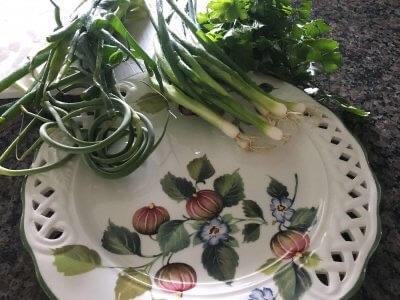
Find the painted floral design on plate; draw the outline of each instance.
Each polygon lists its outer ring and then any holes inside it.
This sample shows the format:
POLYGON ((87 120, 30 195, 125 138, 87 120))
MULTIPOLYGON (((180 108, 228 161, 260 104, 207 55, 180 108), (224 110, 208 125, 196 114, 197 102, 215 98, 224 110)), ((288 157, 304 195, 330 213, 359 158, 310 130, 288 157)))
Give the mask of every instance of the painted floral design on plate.
MULTIPOLYGON (((182 209, 182 217, 178 219, 171 219, 168 210, 158 203, 151 202, 132 213, 131 228, 120 226, 110 220, 101 240, 101 247, 114 254, 139 256, 143 262, 140 266, 121 268, 115 286, 115 299, 134 299, 149 291, 151 295, 153 287, 181 296, 187 291, 196 287, 198 279, 196 268, 202 267, 212 279, 231 285, 234 281, 240 258, 237 250, 243 243, 258 243, 262 226, 273 226, 277 232, 270 238, 270 248, 275 257, 267 257, 257 271, 273 278, 279 294, 283 299, 298 299, 311 287, 312 281, 307 269, 317 266, 320 260, 317 254, 309 250, 310 240, 308 232, 316 222, 317 208, 296 207, 295 203, 299 180, 298 175, 294 174, 295 184, 292 195, 288 192, 288 188, 275 178, 270 177, 264 188, 269 200, 261 199, 254 200, 246 199, 245 188, 239 169, 218 176, 211 162, 204 156, 191 160, 187 165, 187 177, 181 177, 169 172, 160 179, 160 187, 167 197, 162 201, 175 201, 178 209, 182 209), (174 258, 174 254, 192 247, 202 247, 201 256, 193 266, 174 258), (152 249, 157 253, 143 253, 141 245, 144 238, 155 244, 152 249), (225 211, 233 207, 238 207, 245 217, 238 217, 225 211)), ((54 264, 59 272, 67 276, 79 275, 103 267, 101 258, 98 252, 83 245, 68 245, 53 250, 54 264)), ((270 287, 259 287, 250 292, 248 300, 275 299, 276 295, 270 287)))

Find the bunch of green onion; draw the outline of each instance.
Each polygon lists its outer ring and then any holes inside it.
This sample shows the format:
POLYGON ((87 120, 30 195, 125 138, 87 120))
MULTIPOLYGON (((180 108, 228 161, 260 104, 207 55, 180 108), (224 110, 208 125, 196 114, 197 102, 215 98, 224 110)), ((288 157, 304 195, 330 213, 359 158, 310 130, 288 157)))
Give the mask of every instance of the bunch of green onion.
POLYGON ((174 101, 190 110, 194 113, 219 129, 228 136, 236 140, 241 147, 250 148, 249 143, 244 139, 240 129, 236 124, 239 122, 252 125, 273 140, 280 140, 283 136, 282 130, 270 123, 271 118, 283 118, 291 111, 302 114, 305 110, 305 105, 301 103, 294 103, 282 100, 265 92, 243 71, 213 42, 202 32, 196 20, 196 14, 195 3, 191 0, 187 0, 186 11, 179 8, 175 0, 167 0, 174 13, 166 18, 163 0, 156 0, 157 16, 151 19, 156 29, 159 42, 155 47, 156 62, 162 74, 163 82, 162 87, 153 77, 153 84, 170 100, 174 101), (175 29, 165 20, 171 20, 173 14, 177 14, 183 25, 190 31, 179 35, 175 29), (238 93, 250 103, 250 107, 231 95, 232 90, 238 93))

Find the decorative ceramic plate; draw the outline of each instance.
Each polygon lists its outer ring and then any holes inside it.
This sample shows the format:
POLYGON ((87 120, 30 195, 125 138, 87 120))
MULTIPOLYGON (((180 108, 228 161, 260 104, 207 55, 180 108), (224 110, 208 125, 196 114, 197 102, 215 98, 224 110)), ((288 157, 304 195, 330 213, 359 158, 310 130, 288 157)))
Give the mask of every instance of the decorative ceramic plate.
MULTIPOLYGON (((285 83, 273 81, 276 95, 297 101, 305 101, 321 112, 321 116, 305 118, 292 124, 293 135, 283 144, 251 152, 244 151, 223 135, 200 119, 176 113, 161 144, 140 169, 124 179, 104 180, 92 173, 81 160, 77 159, 65 166, 47 173, 28 177, 23 190, 25 208, 22 222, 23 236, 35 262, 40 282, 49 296, 61 299, 178 299, 227 299, 231 300, 288 299, 337 299, 349 297, 360 285, 367 260, 376 246, 379 238, 378 197, 377 185, 369 168, 362 148, 336 117, 328 110, 319 106, 299 90, 285 83)), ((43 145, 33 164, 40 165, 53 162, 60 155, 53 149, 43 145)), ((154 125, 164 121, 165 113, 154 114, 154 125)), ((135 94, 139 97, 147 91, 138 89, 135 94)))

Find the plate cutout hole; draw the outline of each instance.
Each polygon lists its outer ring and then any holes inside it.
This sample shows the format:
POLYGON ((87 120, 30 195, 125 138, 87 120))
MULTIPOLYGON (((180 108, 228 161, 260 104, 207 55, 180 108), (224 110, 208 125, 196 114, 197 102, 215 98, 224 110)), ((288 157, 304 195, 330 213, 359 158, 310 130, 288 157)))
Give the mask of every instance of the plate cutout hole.
POLYGON ((48 208, 41 214, 44 216, 48 218, 50 218, 54 215, 55 211, 53 209, 49 208, 48 208))
POLYGON ((348 191, 348 195, 349 195, 353 198, 357 198, 361 196, 361 193, 354 189, 352 189, 349 193, 348 191))
POLYGON ((37 201, 33 200, 32 201, 32 206, 33 210, 37 210, 37 209, 40 205, 37 201))
POLYGON ((360 184, 363 188, 367 189, 367 185, 365 181, 364 181, 360 184))
POLYGON ((54 229, 46 235, 46 238, 51 240, 55 240, 60 238, 63 234, 63 231, 58 229, 54 229))
POLYGON ((42 182, 38 179, 35 179, 34 183, 34 187, 38 187, 42 182))
POLYGON ((361 216, 358 212, 353 209, 351 209, 347 211, 346 214, 352 219, 360 218, 361 216))
POLYGON ((358 161, 355 165, 356 167, 361 169, 361 166, 359 162, 358 161))
POLYGON ((341 139, 335 136, 334 135, 331 139, 331 143, 335 145, 338 145, 341 141, 341 139))
POLYGON ((353 150, 353 147, 350 143, 346 148, 350 150, 353 150))
POLYGON ((360 229, 360 230, 363 235, 367 234, 366 233, 366 227, 364 226, 358 228, 360 229))
POLYGON ((328 129, 329 124, 325 122, 323 122, 319 124, 318 127, 322 129, 328 129))
POLYGON ((339 129, 341 128, 336 127, 335 131, 341 133, 339 132, 343 132, 339 129))
POLYGON ((341 154, 339 158, 339 159, 346 162, 350 160, 349 159, 352 157, 350 155, 345 153, 341 153, 341 154))
POLYGON ((352 171, 349 171, 346 175, 347 177, 353 180, 353 179, 357 177, 358 174, 352 171))
POLYGON ((316 275, 317 277, 320 281, 322 283, 327 286, 329 286, 329 276, 327 272, 323 271, 316 271, 316 275))
POLYGON ((38 167, 42 167, 46 165, 47 163, 48 162, 44 159, 41 159, 38 165, 38 167))
POLYGON ((354 241, 353 237, 352 236, 350 231, 346 230, 347 231, 342 231, 341 234, 342 238, 346 241, 354 241))
POLYGON ((34 222, 35 227, 38 232, 40 231, 43 226, 41 226, 43 225, 36 222, 34 222))
POLYGON ((344 280, 346 276, 346 272, 339 272, 339 277, 340 281, 343 281, 344 280))
POLYGON ((338 262, 343 262, 344 260, 342 254, 343 253, 337 252, 332 252, 331 255, 333 261, 338 262))
POLYGON ((55 190, 49 187, 41 191, 41 194, 45 197, 47 198, 54 194, 55 190))
POLYGON ((127 95, 127 91, 124 89, 120 89, 120 92, 123 97, 125 97, 127 95))
POLYGON ((323 113, 321 117, 323 118, 327 118, 329 117, 324 114, 323 113))
POLYGON ((356 261, 358 257, 359 253, 360 252, 354 251, 353 250, 352 254, 354 261, 356 261))
POLYGON ((363 205, 364 209, 368 211, 369 207, 368 204, 365 204, 363 205))

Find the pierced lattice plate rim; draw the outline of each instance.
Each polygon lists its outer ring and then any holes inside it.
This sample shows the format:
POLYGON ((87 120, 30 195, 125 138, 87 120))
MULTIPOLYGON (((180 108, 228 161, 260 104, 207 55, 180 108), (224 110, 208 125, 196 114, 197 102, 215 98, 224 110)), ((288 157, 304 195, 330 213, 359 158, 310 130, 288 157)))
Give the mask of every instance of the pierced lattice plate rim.
MULTIPOLYGON (((250 299, 262 295, 266 298, 270 293, 277 299, 287 298, 282 277, 297 284, 292 296, 303 299, 331 299, 348 298, 359 286, 364 275, 366 262, 378 243, 380 232, 378 212, 379 188, 360 145, 333 113, 315 103, 306 95, 290 85, 271 79, 278 96, 296 101, 306 101, 320 110, 321 116, 302 123, 297 132, 300 138, 294 137, 286 144, 268 154, 271 158, 259 154, 257 159, 249 159, 248 155, 234 150, 234 157, 220 154, 231 141, 220 140, 219 134, 200 122, 193 126, 200 132, 198 145, 174 148, 182 134, 192 142, 190 134, 179 120, 171 125, 178 132, 170 136, 149 164, 158 168, 154 174, 147 169, 120 182, 113 183, 97 180, 85 170, 83 163, 77 160, 60 169, 43 174, 28 177, 23 188, 24 210, 21 226, 23 239, 34 260, 40 282, 48 294, 59 299, 115 299, 128 299, 121 284, 127 278, 138 278, 149 284, 144 288, 133 283, 135 299, 176 299, 176 294, 161 292, 155 283, 156 270, 171 264, 162 258, 149 269, 149 278, 128 268, 143 261, 132 248, 127 247, 131 255, 121 255, 106 242, 108 234, 114 238, 123 231, 138 232, 131 224, 132 214, 145 204, 146 185, 135 185, 124 192, 121 187, 141 177, 154 191, 156 206, 165 206, 170 215, 170 221, 177 221, 185 210, 181 203, 174 202, 159 181, 172 178, 166 177, 168 172, 187 181, 194 181, 189 165, 213 166, 214 173, 201 179, 208 181, 204 187, 223 194, 220 185, 227 184, 223 179, 227 177, 232 180, 235 170, 239 169, 238 173, 243 183, 243 192, 248 198, 240 198, 240 205, 226 202, 218 220, 211 224, 186 222, 185 229, 191 234, 190 246, 184 247, 181 240, 176 240, 177 247, 169 246, 164 242, 146 241, 148 235, 138 233, 143 251, 149 251, 158 245, 176 260, 192 267, 178 266, 173 271, 188 275, 197 274, 194 289, 188 284, 181 288, 185 299, 250 299), (237 267, 227 262, 223 276, 203 259, 205 251, 212 252, 219 246, 237 262, 237 267), (61 254, 87 255, 90 261, 88 272, 81 272, 82 268, 71 270, 59 261, 67 261, 61 254), (294 240, 298 251, 283 258, 278 242, 270 242, 276 234, 286 242, 294 240), (116 200, 121 207, 107 206, 107 198, 95 203, 92 198, 107 193, 110 189, 114 191, 116 200), (211 229, 211 225, 220 230, 228 230, 225 235, 214 235, 219 240, 212 246, 211 235, 205 236, 206 228, 211 229), (139 204, 129 204, 129 199, 120 195, 135 191, 139 192, 139 204), (274 193, 271 177, 286 188, 287 195, 274 193), (275 273, 267 263, 281 253, 278 263, 284 265, 275 273), (298 155, 298 160, 281 161, 287 154, 298 155), (286 214, 279 214, 277 205, 286 205, 286 214), (261 160, 266 160, 267 173, 259 167, 261 160), (231 217, 245 226, 235 228, 231 217), (256 238, 251 233, 257 230, 262 233, 256 238), (207 151, 206 143, 211 143, 213 150, 207 151), (254 181, 254 174, 262 178, 254 181), (308 221, 300 223, 302 216, 308 221), (289 219, 290 212, 296 216, 289 219), (70 245, 79 245, 71 250, 70 245), (128 213, 126 205, 131 207, 128 213)), ((38 153, 35 163, 47 162, 57 155, 53 150, 45 146, 38 153)), ((195 180, 194 188, 203 185, 195 180)))

